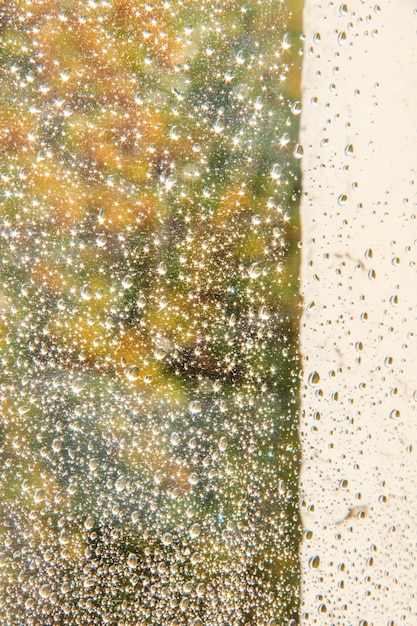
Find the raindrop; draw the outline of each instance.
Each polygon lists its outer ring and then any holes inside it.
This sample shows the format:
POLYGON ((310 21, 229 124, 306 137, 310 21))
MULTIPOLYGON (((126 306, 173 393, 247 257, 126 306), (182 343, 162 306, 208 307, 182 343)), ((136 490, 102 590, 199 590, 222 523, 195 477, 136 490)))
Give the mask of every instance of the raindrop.
POLYGON ((295 147, 293 152, 293 156, 297 159, 301 159, 302 158, 304 154, 304 150, 302 145, 298 143, 297 143, 295 147))
POLYGON ((225 451, 227 447, 227 439, 226 437, 222 437, 219 441, 219 448, 221 451, 225 451))
POLYGON ((123 279, 122 281, 122 285, 123 289, 129 289, 133 284, 133 279, 130 275, 126 275, 123 279))
POLYGON ((300 115, 302 111, 301 101, 297 101, 293 103, 291 107, 291 111, 293 114, 294 115, 300 115))
POLYGON ((311 569, 318 569, 320 565, 320 557, 317 555, 315 555, 309 558, 308 564, 311 569))
POLYGON ((49 595, 50 597, 52 591, 50 585, 48 584, 44 584, 43 586, 42 584, 39 590, 39 593, 42 598, 49 598, 49 595))
POLYGON ((131 553, 128 556, 127 560, 127 564, 130 569, 136 569, 138 565, 138 559, 136 555, 137 554, 131 553))
POLYGON ((173 537, 172 534, 167 532, 162 537, 162 543, 167 546, 171 545, 173 541, 173 537))
POLYGON ((345 31, 341 31, 338 35, 338 44, 342 46, 343 45, 344 45, 347 39, 347 36, 345 31))
POLYGON ((201 533, 201 529, 200 525, 196 523, 192 525, 189 532, 191 539, 195 539, 199 537, 201 533))
POLYGON ((127 481, 125 476, 119 476, 115 482, 115 487, 116 491, 120 493, 121 492, 126 488, 127 482, 127 481))
POLYGON ((249 271, 249 277, 252 279, 257 279, 261 274, 261 269, 259 263, 254 263, 250 266, 249 271))
POLYGON ((137 302, 137 306, 139 309, 143 309, 146 305, 146 298, 142 295, 138 297, 137 302))
POLYGON ((80 291, 81 297, 82 299, 87 301, 90 300, 93 294, 93 291, 89 284, 85 284, 81 287, 80 291))
POLYGON ((195 414, 196 414, 200 413, 202 409, 201 404, 199 401, 193 401, 189 403, 189 409, 190 413, 195 414))
POLYGON ((79 379, 74 380, 71 387, 73 392, 76 394, 80 394, 83 389, 83 383, 82 379, 78 378, 79 379))
POLYGON ((63 70, 62 70, 60 74, 61 79, 64 83, 68 81, 71 75, 71 70, 67 68, 63 70))
POLYGON ((314 371, 309 375, 308 380, 308 384, 313 387, 317 386, 319 384, 320 380, 320 376, 318 372, 316 371, 314 371))
POLYGON ((125 376, 131 381, 135 381, 138 379, 140 371, 139 367, 135 365, 132 365, 125 369, 125 376))
POLYGON ((96 243, 99 248, 101 248, 105 246, 107 242, 107 236, 104 234, 99 234, 96 239, 96 243))
POLYGON ((180 442, 180 436, 176 433, 172 433, 170 440, 172 445, 175 446, 177 446, 180 442))

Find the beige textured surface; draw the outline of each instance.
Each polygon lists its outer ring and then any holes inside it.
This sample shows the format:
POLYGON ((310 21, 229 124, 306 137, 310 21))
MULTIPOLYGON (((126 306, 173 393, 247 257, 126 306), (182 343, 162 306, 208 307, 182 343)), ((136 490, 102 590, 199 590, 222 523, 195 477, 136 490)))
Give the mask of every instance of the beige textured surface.
POLYGON ((300 429, 303 449, 301 504, 304 525, 307 531, 302 550, 303 584, 302 624, 350 626, 417 624, 417 321, 417 1, 397 0, 335 2, 306 0, 304 20, 305 43, 301 142, 304 146, 302 218, 303 244, 301 279, 305 304, 301 332, 304 378, 300 429))

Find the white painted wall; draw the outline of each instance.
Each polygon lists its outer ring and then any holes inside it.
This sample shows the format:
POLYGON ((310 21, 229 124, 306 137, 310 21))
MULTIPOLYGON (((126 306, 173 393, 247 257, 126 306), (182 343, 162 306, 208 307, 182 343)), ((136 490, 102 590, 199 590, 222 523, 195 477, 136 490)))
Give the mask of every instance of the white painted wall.
POLYGON ((304 18, 305 42, 301 142, 304 147, 303 170, 303 196, 301 210, 303 246, 301 280, 305 305, 300 336, 304 373, 301 426, 303 458, 301 482, 301 508, 306 535, 302 548, 302 624, 349 626, 417 625, 417 336, 417 0, 349 0, 345 3, 326 0, 306 0, 304 18))

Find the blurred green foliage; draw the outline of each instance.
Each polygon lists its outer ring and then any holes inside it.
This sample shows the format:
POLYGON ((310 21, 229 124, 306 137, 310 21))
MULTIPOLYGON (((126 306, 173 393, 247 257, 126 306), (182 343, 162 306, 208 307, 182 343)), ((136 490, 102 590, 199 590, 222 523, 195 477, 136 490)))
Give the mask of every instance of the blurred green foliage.
POLYGON ((298 605, 298 554, 299 528, 297 496, 298 282, 298 226, 299 166, 293 155, 297 139, 300 3, 273 0, 146 2, 139 0, 4 0, 0 5, 1 119, 1 347, 2 363, 1 480, 1 623, 6 625, 99 624, 296 624, 298 605))

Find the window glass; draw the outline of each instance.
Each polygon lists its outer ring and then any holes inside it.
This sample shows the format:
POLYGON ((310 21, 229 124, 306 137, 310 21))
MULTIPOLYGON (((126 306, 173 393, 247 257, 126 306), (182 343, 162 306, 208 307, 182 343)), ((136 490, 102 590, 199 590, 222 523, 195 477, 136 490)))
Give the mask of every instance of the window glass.
POLYGON ((300 191, 298 125, 301 108, 298 88, 300 3, 271 0, 152 1, 132 0, 4 0, 0 5, 1 113, 1 379, 1 568, 0 621, 4 625, 101 624, 121 625, 296 624, 299 601, 298 433, 298 199, 300 191))

